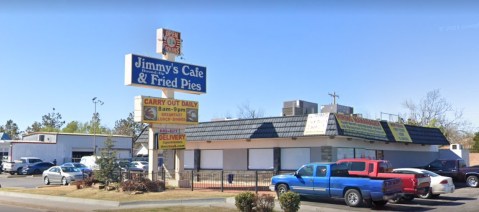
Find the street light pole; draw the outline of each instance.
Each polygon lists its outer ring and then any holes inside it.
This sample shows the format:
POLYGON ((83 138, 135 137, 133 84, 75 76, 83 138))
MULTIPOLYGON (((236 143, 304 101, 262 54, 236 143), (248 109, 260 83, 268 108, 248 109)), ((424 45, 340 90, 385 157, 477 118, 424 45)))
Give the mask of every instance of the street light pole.
POLYGON ((94 154, 96 157, 96 151, 97 147, 96 142, 96 130, 98 122, 98 118, 96 110, 96 106, 98 102, 101 106, 102 105, 105 103, 96 97, 95 96, 92 100, 92 101, 94 104, 94 110, 93 119, 94 119, 92 123, 93 125, 93 129, 94 133, 93 137, 94 143, 94 154))

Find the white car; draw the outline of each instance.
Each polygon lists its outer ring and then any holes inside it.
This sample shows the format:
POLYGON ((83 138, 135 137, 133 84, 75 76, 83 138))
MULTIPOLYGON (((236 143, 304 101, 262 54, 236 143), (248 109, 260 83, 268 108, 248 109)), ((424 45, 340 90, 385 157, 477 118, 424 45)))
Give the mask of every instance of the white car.
POLYGON ((131 165, 132 166, 143 169, 143 171, 148 171, 148 162, 144 161, 133 161, 130 163, 131 165))
POLYGON ((420 174, 424 174, 430 177, 431 181, 430 188, 428 193, 424 195, 417 195, 421 198, 425 198, 426 199, 438 197, 440 194, 453 193, 455 189, 455 186, 451 177, 442 176, 430 171, 422 169, 414 168, 398 168, 393 170, 394 173, 420 174))

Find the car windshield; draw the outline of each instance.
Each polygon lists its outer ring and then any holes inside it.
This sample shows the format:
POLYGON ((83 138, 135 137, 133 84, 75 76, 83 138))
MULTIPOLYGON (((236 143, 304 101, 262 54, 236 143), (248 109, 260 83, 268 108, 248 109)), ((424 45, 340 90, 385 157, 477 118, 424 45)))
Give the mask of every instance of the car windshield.
POLYGON ((78 163, 73 165, 77 168, 85 168, 86 166, 84 164, 78 163))
POLYGON ((421 170, 421 172, 429 176, 436 177, 441 175, 439 175, 433 172, 426 170, 421 170))
POLYGON ((63 167, 61 168, 63 172, 81 172, 78 168, 70 167, 63 167))

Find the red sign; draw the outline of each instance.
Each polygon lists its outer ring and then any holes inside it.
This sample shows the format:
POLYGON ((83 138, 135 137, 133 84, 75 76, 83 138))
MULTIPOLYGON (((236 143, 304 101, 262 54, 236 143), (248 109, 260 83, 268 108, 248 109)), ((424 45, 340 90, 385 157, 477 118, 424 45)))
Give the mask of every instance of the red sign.
POLYGON ((162 29, 162 52, 163 54, 170 53, 177 55, 181 55, 181 37, 179 32, 174 31, 166 29, 162 29))

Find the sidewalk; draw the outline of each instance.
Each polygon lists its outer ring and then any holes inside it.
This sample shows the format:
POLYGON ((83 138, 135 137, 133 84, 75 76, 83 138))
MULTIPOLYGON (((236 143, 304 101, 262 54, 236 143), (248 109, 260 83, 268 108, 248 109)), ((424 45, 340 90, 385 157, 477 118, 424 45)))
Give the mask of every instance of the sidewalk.
MULTIPOLYGON (((236 210, 234 197, 224 198, 187 199, 150 201, 124 202, 101 200, 87 199, 55 196, 8 192, 0 191, 0 202, 23 207, 39 209, 44 209, 50 211, 68 211, 79 212, 101 210, 115 210, 122 209, 145 208, 153 208, 173 206, 214 206, 230 208, 236 210)), ((332 212, 343 211, 330 208, 319 208, 301 204, 300 211, 317 211, 332 212)), ((278 200, 275 203, 275 210, 280 211, 281 209, 278 200)))

